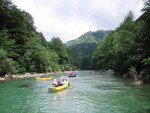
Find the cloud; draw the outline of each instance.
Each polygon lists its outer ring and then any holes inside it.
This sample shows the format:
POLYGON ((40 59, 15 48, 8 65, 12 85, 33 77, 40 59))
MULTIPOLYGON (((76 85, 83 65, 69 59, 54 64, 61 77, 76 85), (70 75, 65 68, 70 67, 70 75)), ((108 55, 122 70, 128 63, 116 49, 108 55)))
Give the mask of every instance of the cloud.
POLYGON ((114 29, 119 26, 119 25, 123 20, 130 10, 134 12, 135 18, 138 18, 141 14, 140 10, 141 10, 143 4, 143 0, 90 0, 40 0, 12 0, 20 9, 25 10, 30 13, 33 17, 36 26, 38 31, 43 33, 43 34, 48 41, 50 41, 52 37, 59 37, 64 42, 77 38, 81 35, 88 31, 94 31, 100 29, 114 29))

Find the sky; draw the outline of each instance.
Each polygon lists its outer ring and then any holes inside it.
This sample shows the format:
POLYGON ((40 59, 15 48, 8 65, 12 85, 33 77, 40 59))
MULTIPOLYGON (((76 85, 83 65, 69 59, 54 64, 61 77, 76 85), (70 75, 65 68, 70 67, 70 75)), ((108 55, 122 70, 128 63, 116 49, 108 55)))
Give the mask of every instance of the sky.
POLYGON ((127 15, 129 11, 132 11, 134 15, 135 19, 136 19, 142 14, 141 10, 143 7, 143 0, 12 0, 12 1, 19 9, 24 10, 32 15, 36 29, 38 32, 42 32, 44 36, 47 41, 50 41, 52 37, 57 37, 61 39, 63 43, 65 43, 71 40, 73 40, 84 34, 84 33, 89 31, 104 30, 113 30, 118 27, 127 15))

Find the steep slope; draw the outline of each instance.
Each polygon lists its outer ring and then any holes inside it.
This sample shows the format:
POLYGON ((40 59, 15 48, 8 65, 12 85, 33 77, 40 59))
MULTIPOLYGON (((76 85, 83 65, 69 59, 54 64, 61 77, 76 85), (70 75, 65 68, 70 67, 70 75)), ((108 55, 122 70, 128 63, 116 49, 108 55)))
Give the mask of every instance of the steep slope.
MULTIPOLYGON (((86 60, 84 59, 88 60, 88 64, 89 62, 89 58, 90 60, 91 53, 93 53, 97 47, 97 46, 104 38, 105 37, 111 32, 113 31, 111 30, 105 30, 107 31, 101 30, 100 30, 93 32, 91 31, 87 32, 78 38, 74 40, 72 40, 66 43, 66 45, 75 55, 80 63, 78 64, 81 69, 87 69, 87 66, 83 65, 85 66, 81 66, 81 64, 84 64, 80 62, 86 60)), ((88 68, 89 69, 90 69, 89 65, 88 68)))

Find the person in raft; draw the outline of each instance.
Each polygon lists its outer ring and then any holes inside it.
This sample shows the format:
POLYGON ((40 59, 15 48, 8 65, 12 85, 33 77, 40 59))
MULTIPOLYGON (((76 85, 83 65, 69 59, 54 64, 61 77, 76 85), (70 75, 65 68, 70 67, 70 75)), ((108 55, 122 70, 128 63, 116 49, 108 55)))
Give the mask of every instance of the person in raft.
POLYGON ((61 76, 60 79, 57 80, 58 85, 61 86, 63 85, 63 78, 61 76))
POLYGON ((61 76, 63 77, 59 77, 61 78, 57 80, 55 78, 54 81, 52 85, 55 87, 62 86, 66 80, 64 76, 61 76))

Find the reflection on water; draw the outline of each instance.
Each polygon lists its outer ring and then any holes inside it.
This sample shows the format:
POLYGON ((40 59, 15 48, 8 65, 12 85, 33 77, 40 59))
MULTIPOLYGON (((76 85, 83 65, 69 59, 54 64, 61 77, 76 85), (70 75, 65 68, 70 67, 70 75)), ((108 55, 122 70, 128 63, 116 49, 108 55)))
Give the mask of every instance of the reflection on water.
POLYGON ((54 92, 55 95, 66 95, 68 93, 68 89, 64 89, 64 90, 54 92))
POLYGON ((52 97, 54 97, 54 101, 63 101, 65 95, 66 96, 68 92, 68 89, 65 89, 60 91, 54 92, 54 96, 52 97))
MULTIPOLYGON (((34 79, 29 79, 10 81, 0 83, 0 99, 1 97, 0 106, 0 113, 56 113, 60 113, 58 112, 65 113, 150 113, 150 86, 147 85, 143 86, 138 86, 136 87, 131 85, 130 81, 124 79, 106 75, 105 73, 96 73, 92 71, 82 71, 77 73, 79 76, 72 78, 67 78, 71 85, 66 89, 56 92, 48 92, 48 88, 52 83, 52 81, 37 81, 34 79)), ((56 78, 62 75, 57 75, 56 78)))
POLYGON ((29 84, 22 84, 24 85, 20 85, 19 88, 28 88, 32 86, 29 84))

